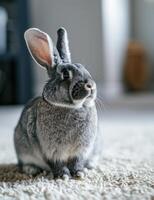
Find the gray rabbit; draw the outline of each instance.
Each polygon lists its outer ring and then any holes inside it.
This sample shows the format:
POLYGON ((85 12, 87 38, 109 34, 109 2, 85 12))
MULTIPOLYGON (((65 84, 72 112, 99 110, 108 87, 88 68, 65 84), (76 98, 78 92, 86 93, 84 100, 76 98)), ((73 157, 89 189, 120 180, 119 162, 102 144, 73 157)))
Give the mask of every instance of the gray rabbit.
POLYGON ((74 176, 81 176, 84 167, 90 168, 92 163, 93 165, 94 153, 96 148, 97 124, 97 113, 95 105, 96 92, 96 84, 89 73, 82 64, 71 64, 71 57, 68 42, 67 33, 64 28, 60 28, 57 32, 57 47, 54 46, 49 35, 35 28, 30 28, 25 33, 25 38, 27 46, 31 55, 36 62, 47 70, 49 76, 49 80, 45 85, 43 91, 42 96, 32 100, 25 106, 15 130, 14 141, 19 165, 24 173, 34 175, 43 170, 51 171, 55 177, 74 176))

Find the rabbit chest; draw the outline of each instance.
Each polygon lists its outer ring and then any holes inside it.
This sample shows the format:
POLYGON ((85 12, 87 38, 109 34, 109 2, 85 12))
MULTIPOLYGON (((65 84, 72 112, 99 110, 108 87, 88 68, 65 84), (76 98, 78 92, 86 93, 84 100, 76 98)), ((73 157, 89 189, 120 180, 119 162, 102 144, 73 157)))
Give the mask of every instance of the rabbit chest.
POLYGON ((89 155, 91 151, 95 140, 97 129, 97 114, 95 106, 91 107, 85 107, 78 109, 65 108, 56 106, 49 105, 48 103, 42 101, 39 105, 37 111, 37 133, 40 143, 42 149, 44 153, 48 159, 61 160, 66 160, 79 154, 85 152, 85 156, 89 155))

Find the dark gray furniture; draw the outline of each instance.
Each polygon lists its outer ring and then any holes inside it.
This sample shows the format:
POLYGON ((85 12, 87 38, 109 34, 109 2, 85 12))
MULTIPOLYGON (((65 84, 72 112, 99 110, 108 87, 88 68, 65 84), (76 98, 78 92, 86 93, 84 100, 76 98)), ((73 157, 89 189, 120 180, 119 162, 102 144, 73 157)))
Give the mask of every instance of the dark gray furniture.
POLYGON ((31 70, 31 66, 30 59, 25 43, 23 35, 25 30, 29 27, 29 13, 28 0, 1 0, 0 5, 6 8, 9 18, 8 22, 7 41, 7 49, 6 53, 0 55, 0 105, 9 104, 23 104, 27 102, 32 96, 32 89, 31 70))

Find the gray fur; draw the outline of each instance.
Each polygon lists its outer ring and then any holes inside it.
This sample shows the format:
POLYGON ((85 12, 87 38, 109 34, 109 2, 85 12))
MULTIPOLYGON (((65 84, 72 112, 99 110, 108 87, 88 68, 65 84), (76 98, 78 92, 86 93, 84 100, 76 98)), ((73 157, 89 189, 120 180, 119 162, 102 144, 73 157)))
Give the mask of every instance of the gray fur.
POLYGON ((94 89, 86 89, 84 84, 89 83, 93 87, 95 83, 87 70, 80 64, 72 64, 61 63, 55 64, 50 73, 50 78, 45 86, 41 97, 36 98, 32 100, 25 106, 18 123, 15 129, 14 140, 17 157, 22 170, 26 173, 31 174, 35 174, 42 170, 52 171, 55 177, 63 177, 64 175, 75 176, 86 167, 93 158, 93 153, 96 147, 95 143, 97 135, 97 113, 95 105, 96 92, 96 88, 92 87, 94 89))

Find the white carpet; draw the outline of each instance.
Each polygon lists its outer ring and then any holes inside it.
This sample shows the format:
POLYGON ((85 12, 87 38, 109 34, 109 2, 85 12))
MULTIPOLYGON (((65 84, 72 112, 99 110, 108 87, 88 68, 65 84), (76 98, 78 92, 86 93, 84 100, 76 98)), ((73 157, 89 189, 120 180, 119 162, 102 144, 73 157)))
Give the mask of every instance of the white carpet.
POLYGON ((102 146, 102 153, 100 162, 98 167, 96 170, 88 171, 86 177, 82 180, 52 180, 52 177, 42 174, 35 178, 32 178, 19 173, 15 164, 16 163, 16 159, 13 146, 13 141, 12 136, 13 128, 16 122, 21 109, 12 108, 8 109, 2 108, 4 109, 0 109, 0 200, 35 200, 70 199, 76 200, 77 199, 97 199, 95 200, 102 199, 106 200, 114 199, 123 200, 127 199, 134 200, 150 200, 154 199, 154 122, 154 117, 153 113, 137 113, 139 114, 131 113, 108 113, 103 116, 101 123, 101 127, 104 142, 102 146))

